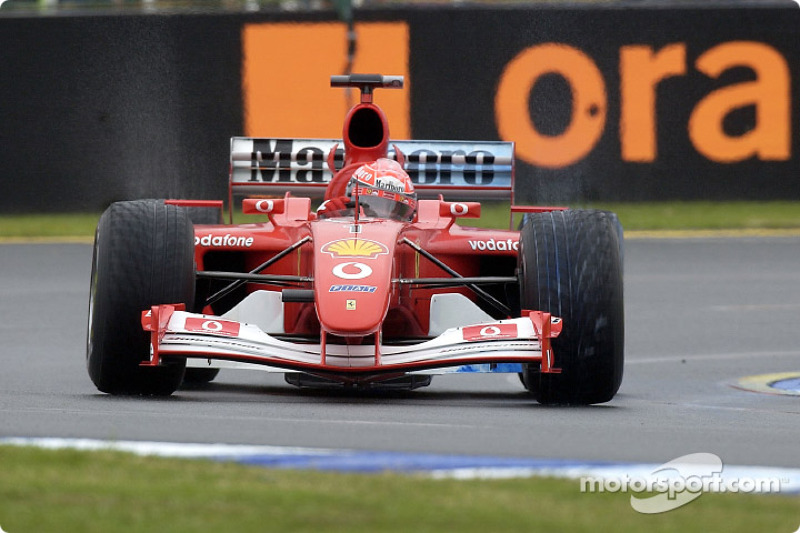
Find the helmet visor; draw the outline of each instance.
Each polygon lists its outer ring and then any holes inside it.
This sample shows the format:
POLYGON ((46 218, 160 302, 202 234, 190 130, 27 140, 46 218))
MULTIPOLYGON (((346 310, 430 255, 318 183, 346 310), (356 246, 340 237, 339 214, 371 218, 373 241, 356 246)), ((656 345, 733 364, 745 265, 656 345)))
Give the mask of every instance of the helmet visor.
POLYGON ((401 221, 410 221, 413 217, 416 202, 412 199, 400 194, 378 195, 363 194, 364 189, 360 189, 358 199, 359 205, 363 210, 366 216, 396 220, 401 221))

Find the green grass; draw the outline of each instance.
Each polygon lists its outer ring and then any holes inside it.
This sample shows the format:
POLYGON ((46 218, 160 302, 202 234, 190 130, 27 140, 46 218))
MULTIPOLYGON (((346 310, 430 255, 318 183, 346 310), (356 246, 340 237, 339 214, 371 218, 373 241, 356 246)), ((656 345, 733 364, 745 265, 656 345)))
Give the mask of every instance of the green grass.
POLYGON ((663 230, 705 229, 709 230, 730 229, 793 229, 800 228, 800 202, 779 202, 729 202, 725 203, 707 202, 617 204, 597 205, 602 209, 608 209, 617 212, 624 227, 634 230, 663 230))
POLYGON ((0 238, 38 238, 61 237, 84 237, 89 238, 93 236, 100 214, 96 213, 68 213, 66 214, 42 214, 0 215, 0 238))
MULTIPOLYGON (((571 207, 594 207, 613 211, 617 213, 626 231, 693 230, 755 230, 800 229, 800 202, 662 202, 654 203, 596 204, 588 206, 576 206, 571 207)), ((99 213, 70 213, 43 215, 0 215, 0 239, 60 238, 67 237, 91 239, 99 217, 99 213)), ((508 228, 509 223, 508 204, 500 202, 485 202, 481 219, 462 219, 462 225, 482 227, 508 228)), ((254 222, 265 218, 237 214, 235 222, 254 222)), ((519 214, 514 221, 521 220, 519 214)))
POLYGON ((9 533, 34 532, 206 532, 229 531, 239 533, 273 531, 414 532, 583 531, 687 531, 794 531, 800 522, 800 505, 796 497, 706 494, 680 509, 657 515, 640 515, 630 507, 628 493, 582 494, 578 480, 536 479, 455 481, 391 474, 361 475, 273 469, 203 461, 147 458, 116 452, 53 451, 0 445, 0 526, 9 533))
MULTIPOLYGON (((775 202, 670 202, 648 203, 604 203, 585 205, 572 205, 573 208, 594 208, 608 210, 617 213, 625 231, 692 230, 749 230, 800 229, 800 202, 775 202)), ((487 202, 482 207, 482 218, 474 223, 470 218, 468 224, 483 227, 508 227, 508 204, 487 202)), ((520 220, 521 215, 516 215, 515 224, 520 220)))

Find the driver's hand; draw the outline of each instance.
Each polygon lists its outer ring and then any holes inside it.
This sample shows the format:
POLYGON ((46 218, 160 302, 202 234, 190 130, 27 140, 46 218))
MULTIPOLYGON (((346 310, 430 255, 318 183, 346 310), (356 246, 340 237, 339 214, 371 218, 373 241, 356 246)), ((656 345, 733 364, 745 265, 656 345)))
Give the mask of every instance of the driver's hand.
POLYGON ((348 196, 341 196, 339 197, 332 198, 322 203, 317 210, 318 216, 330 216, 334 213, 340 212, 355 206, 348 196))

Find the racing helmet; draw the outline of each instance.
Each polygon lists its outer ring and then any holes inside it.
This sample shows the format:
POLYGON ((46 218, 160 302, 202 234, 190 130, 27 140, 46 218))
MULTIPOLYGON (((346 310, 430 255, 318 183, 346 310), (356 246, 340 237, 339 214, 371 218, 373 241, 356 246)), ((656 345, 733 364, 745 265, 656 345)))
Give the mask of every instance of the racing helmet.
POLYGON ((401 221, 409 221, 413 218, 417 202, 417 196, 410 178, 399 163, 393 160, 382 158, 358 168, 353 174, 348 184, 346 193, 351 199, 355 199, 356 188, 358 192, 358 203, 367 216, 371 216, 401 221))

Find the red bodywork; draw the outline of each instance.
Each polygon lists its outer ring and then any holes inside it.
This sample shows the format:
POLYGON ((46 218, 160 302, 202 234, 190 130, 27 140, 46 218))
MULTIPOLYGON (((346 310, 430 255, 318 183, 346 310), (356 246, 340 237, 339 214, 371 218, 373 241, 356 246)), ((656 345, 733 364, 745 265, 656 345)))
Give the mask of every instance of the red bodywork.
MULTIPOLYGON (((198 272, 234 270, 254 274, 247 285, 237 289, 236 300, 260 291, 283 294, 281 333, 262 340, 258 330, 248 337, 248 325, 220 316, 230 305, 210 304, 202 308, 202 315, 186 313, 177 306, 159 305, 143 313, 143 326, 152 334, 153 354, 149 365, 159 365, 162 357, 183 356, 261 364, 283 369, 340 375, 403 372, 478 363, 516 363, 541 362, 543 372, 553 372, 550 339, 560 333, 560 320, 545 313, 516 310, 516 317, 481 304, 488 319, 453 332, 431 331, 432 297, 443 294, 460 294, 477 303, 476 293, 468 287, 418 282, 431 279, 452 280, 454 271, 461 277, 504 276, 511 285, 517 263, 519 232, 510 230, 491 230, 462 227, 455 220, 480 217, 479 202, 448 202, 437 196, 419 199, 417 213, 411 223, 364 217, 317 218, 309 198, 286 193, 276 197, 246 198, 241 205, 245 214, 263 214, 267 219, 256 224, 195 225, 195 253, 198 272)), ((391 156, 402 163, 406 156, 396 145, 391 154, 387 118, 372 101, 373 88, 383 85, 362 85, 362 100, 345 117, 343 132, 343 154, 335 144, 323 159, 333 175, 328 184, 294 181, 288 189, 319 192, 324 185, 324 199, 342 195, 352 172, 362 164, 391 156)), ((272 169, 266 155, 253 149, 253 167, 272 169)), ((235 181, 232 167, 231 200, 237 190, 248 190, 256 180, 235 181)), ((420 178, 417 190, 425 197, 426 189, 420 178)), ((173 203, 196 207, 200 204, 177 201, 173 203)))

